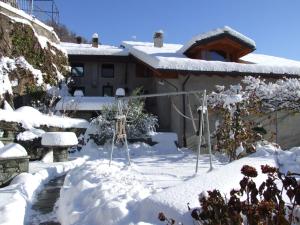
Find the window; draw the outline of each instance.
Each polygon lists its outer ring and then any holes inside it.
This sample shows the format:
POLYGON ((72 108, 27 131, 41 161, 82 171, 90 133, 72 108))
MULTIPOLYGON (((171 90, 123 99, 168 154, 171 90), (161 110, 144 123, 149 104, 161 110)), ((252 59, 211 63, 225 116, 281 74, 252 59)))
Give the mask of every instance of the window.
POLYGON ((113 96, 113 87, 111 85, 107 84, 108 85, 104 85, 102 89, 103 89, 103 96, 113 96))
POLYGON ((221 50, 212 50, 206 51, 208 50, 203 50, 197 54, 196 57, 197 59, 201 59, 213 61, 222 61, 224 62, 229 61, 228 56, 227 58, 227 53, 221 50))
POLYGON ((84 75, 84 64, 72 64, 71 67, 71 76, 76 77, 83 77, 84 75))
POLYGON ((102 77, 109 78, 115 77, 114 76, 114 64, 102 64, 101 71, 102 77))
POLYGON ((224 62, 228 61, 226 55, 226 53, 221 51, 210 51, 209 54, 209 60, 216 61, 224 61, 224 62))

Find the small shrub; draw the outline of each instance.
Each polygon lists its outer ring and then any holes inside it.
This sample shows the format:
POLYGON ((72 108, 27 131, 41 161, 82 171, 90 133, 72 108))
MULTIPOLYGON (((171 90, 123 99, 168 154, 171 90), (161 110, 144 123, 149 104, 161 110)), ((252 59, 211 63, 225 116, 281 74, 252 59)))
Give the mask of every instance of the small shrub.
MULTIPOLYGON (((200 208, 190 209, 189 204, 188 207, 195 224, 204 225, 291 225, 300 222, 299 218, 295 214, 295 209, 300 206, 300 186, 294 176, 300 174, 292 173, 282 174, 277 168, 266 165, 262 165, 261 168, 262 173, 267 175, 267 179, 259 186, 257 187, 253 179, 258 175, 257 170, 253 167, 246 165, 242 167, 241 172, 244 176, 240 182, 240 188, 237 190, 231 190, 229 200, 225 197, 217 190, 200 193, 199 198, 200 208), (285 202, 283 196, 285 193, 288 197, 290 202, 285 202), (279 182, 282 188, 278 187, 279 182)), ((169 223, 170 219, 166 220, 167 217, 161 212, 159 217, 160 221, 168 221, 167 225, 176 223, 169 223)))
MULTIPOLYGON (((156 130, 155 129, 158 125, 157 117, 144 111, 144 101, 139 99, 134 99, 124 104, 123 110, 122 114, 126 115, 126 133, 128 139, 136 139, 145 137, 149 133, 156 130)), ((117 112, 117 104, 112 104, 112 105, 104 107, 100 115, 96 118, 91 121, 91 125, 87 132, 90 138, 94 140, 96 144, 101 145, 105 144, 108 141, 112 140, 117 112)), ((132 95, 138 95, 140 89, 137 89, 132 95)))
POLYGON ((300 187, 295 178, 289 174, 286 175, 282 173, 276 168, 266 165, 261 166, 262 173, 267 174, 267 179, 258 188, 253 180, 257 175, 256 168, 246 165, 241 170, 241 172, 244 176, 240 183, 240 190, 231 190, 229 199, 228 201, 222 196, 218 190, 208 191, 208 197, 200 197, 199 201, 202 209, 196 209, 198 217, 195 217, 196 212, 191 212, 194 219, 204 225, 243 225, 256 225, 260 224, 275 225, 293 224, 293 222, 300 220, 294 214, 295 207, 300 204, 300 187), (283 198, 284 191, 289 196, 290 202, 286 203, 283 198), (281 181, 283 186, 281 190, 277 186, 278 181, 281 181), (241 200, 243 196, 245 199, 241 200))

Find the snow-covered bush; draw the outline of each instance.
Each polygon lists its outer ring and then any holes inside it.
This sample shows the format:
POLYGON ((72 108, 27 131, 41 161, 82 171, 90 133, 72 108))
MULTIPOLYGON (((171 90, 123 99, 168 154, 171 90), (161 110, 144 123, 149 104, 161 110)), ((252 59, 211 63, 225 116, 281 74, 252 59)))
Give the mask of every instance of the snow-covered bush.
MULTIPOLYGON (((204 225, 256 225, 260 224, 277 225, 292 225, 299 224, 300 190, 296 177, 300 174, 292 173, 285 174, 280 172, 278 168, 272 167, 268 165, 261 165, 262 174, 265 174, 266 178, 260 185, 257 185, 256 178, 258 175, 256 168, 245 164, 241 169, 241 173, 245 176, 239 181, 239 188, 232 189, 229 196, 224 196, 219 190, 205 191, 199 194, 199 199, 200 207, 191 209, 188 202, 187 205, 193 219, 193 224, 204 225)), ((158 219, 168 225, 183 224, 167 217, 164 213, 159 212, 158 219)))
POLYGON ((272 82, 263 79, 251 77, 245 77, 242 81, 242 83, 237 85, 231 85, 227 90, 222 86, 217 86, 217 91, 211 93, 208 97, 208 104, 211 109, 221 114, 222 118, 221 122, 218 126, 215 134, 217 141, 217 150, 227 153, 231 160, 238 158, 242 152, 251 152, 256 149, 254 147, 255 142, 261 139, 262 134, 265 134, 266 130, 250 118, 253 117, 280 110, 292 110, 299 111, 300 107, 300 79, 283 79, 272 82))
POLYGON ((206 195, 200 195, 199 200, 201 207, 200 209, 194 209, 191 214, 195 221, 204 225, 229 224, 241 225, 244 224, 250 225, 265 224, 284 224, 291 225, 300 220, 295 214, 295 213, 300 205, 300 194, 299 185, 294 175, 296 174, 283 174, 276 168, 266 165, 261 166, 262 173, 267 175, 267 179, 260 186, 256 186, 254 180, 258 173, 255 168, 247 165, 246 165, 240 170, 244 177, 240 182, 240 188, 231 190, 229 199, 223 197, 218 190, 209 191, 206 195), (286 194, 289 200, 290 201, 286 201, 284 195, 286 194), (281 183, 282 188, 278 188, 278 183, 281 183))
POLYGON ((252 153, 255 149, 255 142, 261 139, 261 136, 257 129, 253 129, 257 126, 253 120, 249 120, 249 115, 257 115, 260 111, 260 100, 254 96, 248 97, 250 96, 245 97, 245 93, 243 87, 240 85, 233 85, 228 89, 226 90, 222 87, 217 87, 218 91, 211 93, 208 97, 208 105, 216 112, 221 115, 221 119, 218 124, 215 133, 217 150, 221 152, 226 153, 229 157, 230 161, 234 160, 246 153, 252 153))
MULTIPOLYGON (((126 117, 126 133, 128 139, 137 139, 145 137, 149 133, 155 130, 158 125, 158 121, 157 117, 144 111, 144 101, 140 99, 132 99, 127 102, 123 102, 122 112, 126 117)), ((117 104, 116 103, 109 106, 105 106, 102 110, 100 115, 92 120, 89 129, 88 127, 87 133, 91 139, 93 139, 97 144, 102 145, 106 142, 112 139, 115 126, 115 121, 118 109, 117 104)), ((140 90, 138 89, 132 94, 135 95, 139 94, 140 90)))

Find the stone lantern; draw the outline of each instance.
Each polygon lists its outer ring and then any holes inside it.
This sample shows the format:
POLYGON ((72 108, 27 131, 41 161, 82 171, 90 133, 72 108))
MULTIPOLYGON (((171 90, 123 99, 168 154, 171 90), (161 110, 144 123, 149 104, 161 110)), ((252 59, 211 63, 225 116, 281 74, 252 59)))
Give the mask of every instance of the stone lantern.
POLYGON ((68 148, 71 147, 75 146, 78 144, 78 140, 75 133, 73 132, 46 132, 46 133, 42 135, 42 141, 41 139, 42 146, 44 146, 48 148, 53 151, 53 162, 61 162, 68 161, 68 148))

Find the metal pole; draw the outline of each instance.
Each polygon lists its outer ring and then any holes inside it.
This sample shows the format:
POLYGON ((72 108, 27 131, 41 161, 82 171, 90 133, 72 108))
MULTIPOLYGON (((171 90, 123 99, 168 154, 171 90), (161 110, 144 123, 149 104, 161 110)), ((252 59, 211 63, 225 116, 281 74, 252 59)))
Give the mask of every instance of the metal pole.
POLYGON ((124 100, 137 99, 144 98, 159 97, 168 96, 185 95, 198 93, 202 93, 202 91, 183 91, 179 92, 170 92, 164 93, 152 94, 142 95, 132 96, 124 97, 120 97, 120 99, 124 100))
POLYGON ((110 166, 112 161, 114 148, 114 144, 116 135, 116 132, 113 133, 112 145, 110 158, 109 165, 110 166))
POLYGON ((208 98, 205 98, 205 102, 206 108, 205 107, 206 113, 206 118, 207 134, 207 140, 209 153, 210 167, 209 171, 212 171, 213 170, 212 159, 211 143, 210 136, 209 118, 208 114, 207 99, 208 98))
POLYGON ((33 3, 34 0, 31 0, 31 16, 33 16, 34 5, 34 1, 33 3))
POLYGON ((125 145, 127 153, 127 157, 129 166, 131 165, 130 155, 129 152, 127 140, 127 134, 125 137, 125 145))
POLYGON ((276 143, 278 143, 278 111, 275 112, 276 119, 276 123, 275 121, 276 127, 275 126, 276 131, 276 143))
POLYGON ((204 104, 206 97, 206 90, 204 90, 202 104, 201 114, 200 119, 201 117, 200 127, 199 134, 198 147, 197 156, 196 167, 195 171, 196 175, 198 171, 199 158, 201 149, 202 139, 202 135, 203 125, 204 125, 202 121, 203 121, 203 114, 204 108, 204 104))

